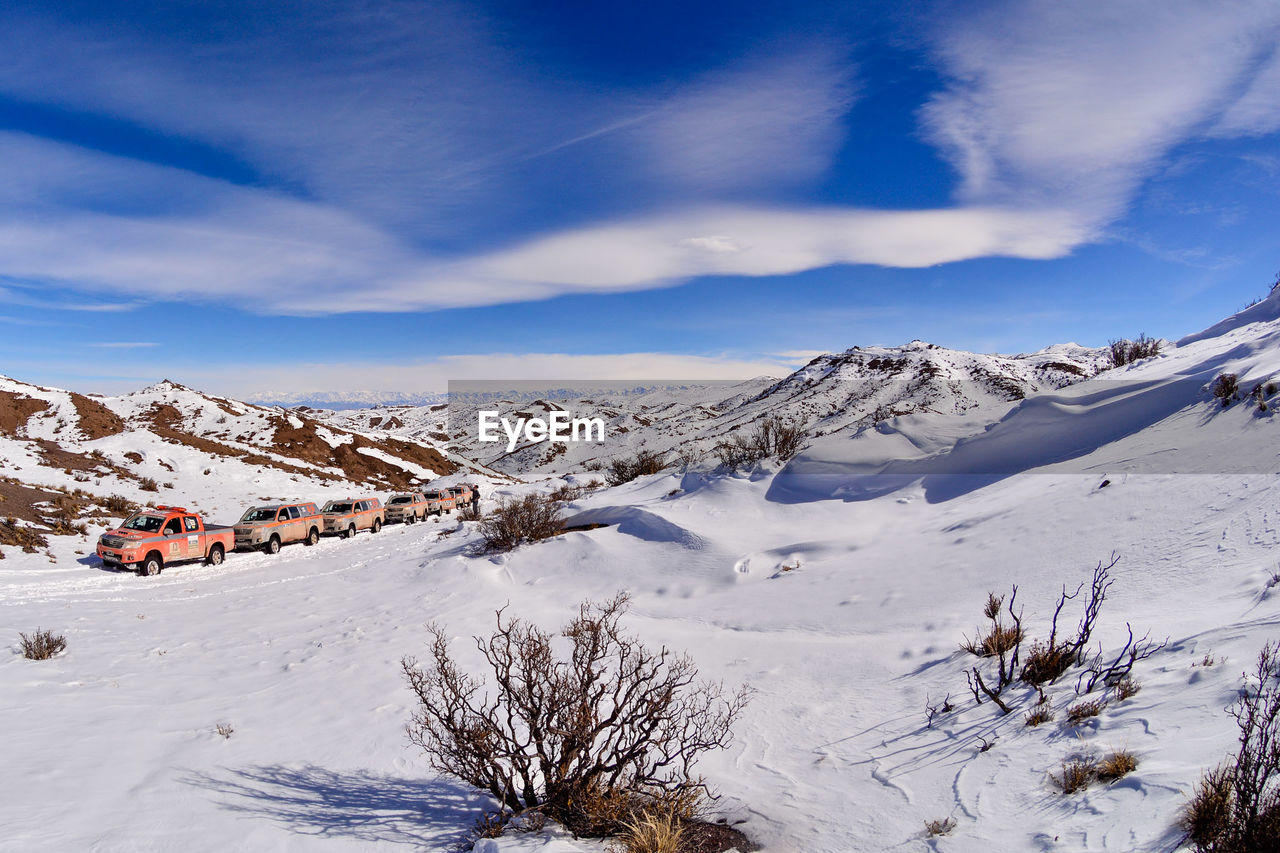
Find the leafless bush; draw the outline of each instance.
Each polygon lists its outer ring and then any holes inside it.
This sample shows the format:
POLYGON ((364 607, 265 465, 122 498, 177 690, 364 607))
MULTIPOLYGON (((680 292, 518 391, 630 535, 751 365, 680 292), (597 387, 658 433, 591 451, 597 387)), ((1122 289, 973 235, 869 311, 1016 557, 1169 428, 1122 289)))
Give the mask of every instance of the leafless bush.
POLYGON ((634 480, 641 476, 658 473, 667 467, 666 453, 645 450, 641 450, 631 457, 617 457, 610 461, 606 469, 606 480, 610 486, 617 486, 634 480))
POLYGON ((1126 622, 1128 633, 1127 642, 1120 652, 1108 663, 1103 660, 1103 651, 1100 646, 1077 680, 1077 693, 1089 693, 1100 683, 1107 687, 1114 687, 1124 681, 1129 680, 1135 664, 1150 657, 1164 648, 1167 644, 1167 640, 1157 644, 1149 639, 1149 634, 1136 641, 1133 635, 1132 627, 1126 622))
POLYGON ((1221 853, 1273 853, 1280 850, 1280 644, 1268 643, 1260 652, 1253 679, 1247 680, 1240 696, 1230 708, 1239 729, 1239 746, 1235 757, 1204 776, 1183 815, 1183 825, 1198 851, 1221 853))
POLYGON ((24 657, 31 660, 45 660, 54 657, 66 648, 66 641, 64 635, 54 635, 50 630, 38 629, 30 635, 19 633, 22 652, 24 657))
POLYGON ((1007 612, 1012 624, 1006 625, 1001 620, 1001 609, 1004 604, 1004 597, 989 592, 983 615, 992 623, 981 641, 967 641, 965 648, 986 657, 995 657, 997 665, 994 686, 988 686, 979 666, 974 666, 965 675, 977 703, 981 704, 983 694, 991 699, 1003 713, 1008 714, 1011 710, 1000 697, 1006 687, 1013 681, 1018 670, 1021 646, 1024 636, 1022 625, 1022 609, 1015 610, 1018 587, 1014 585, 1007 606, 1007 612))
POLYGON ((1035 642, 1020 676, 1023 681, 1037 686, 1055 681, 1070 668, 1083 662, 1084 650, 1090 640, 1111 583, 1110 572, 1119 561, 1119 557, 1113 554, 1110 562, 1105 565, 1100 561, 1094 570, 1090 583, 1090 589, 1081 618, 1073 635, 1067 639, 1060 638, 1058 622, 1066 602, 1075 600, 1085 588, 1083 582, 1071 595, 1063 587, 1052 618, 1048 640, 1035 642))
POLYGON ((956 821, 952 816, 947 818, 928 821, 925 822, 925 833, 927 837, 947 836, 956 826, 956 821))
POLYGON ((950 693, 948 693, 942 702, 935 705, 930 704, 928 696, 926 696, 926 718, 927 728, 931 728, 934 720, 938 716, 949 713, 955 708, 950 701, 950 693))
POLYGON ((563 519, 558 504, 539 494, 529 494, 522 498, 504 500, 488 515, 479 520, 479 531, 486 551, 510 551, 522 544, 534 542, 557 535, 563 527, 563 519))
POLYGON ((802 427, 788 423, 777 417, 767 417, 750 434, 736 434, 729 440, 716 445, 715 452, 721 463, 731 468, 758 463, 770 457, 785 461, 794 456, 802 447, 807 435, 802 427))
POLYGON ((630 601, 624 592, 604 604, 585 602, 560 635, 569 642, 566 656, 557 655, 553 634, 498 611, 496 629, 488 638, 474 638, 492 679, 463 673, 452 656, 444 629, 433 625, 430 658, 422 667, 412 656, 402 660, 403 671, 419 702, 408 729, 410 740, 425 751, 434 768, 490 793, 506 812, 535 808, 579 834, 615 834, 647 808, 660 807, 675 813, 707 790, 703 779, 692 772, 701 754, 728 746, 732 727, 749 698, 746 688, 727 695, 721 685, 699 681, 692 660, 663 648, 653 651, 620 628, 630 601))
POLYGON ((582 484, 572 485, 565 483, 550 492, 549 499, 555 502, 561 502, 566 503, 575 501, 588 494, 594 491, 598 487, 595 485, 586 485, 582 484))
POLYGON ((1214 398, 1221 400, 1224 408, 1240 397, 1238 375, 1233 373, 1223 373, 1218 376, 1213 384, 1212 391, 1214 398))
POLYGON ((1118 367, 1160 354, 1162 344, 1160 340, 1149 337, 1145 334, 1140 334, 1136 340, 1119 339, 1109 341, 1109 358, 1111 367, 1118 367))
POLYGON ((234 728, 228 723, 218 723, 215 728, 216 733, 225 739, 229 739, 234 732, 234 728))
POLYGON ((1231 845, 1230 839, 1233 816, 1233 772, 1230 763, 1224 763, 1204 774, 1198 783, 1195 792, 1183 809, 1180 824, 1197 851, 1220 851, 1231 853, 1240 849, 1231 845))
POLYGON ((148 492, 157 492, 160 490, 156 480, 150 477, 140 478, 139 485, 140 490, 148 492))
POLYGON ((477 503, 465 503, 458 511, 458 519, 461 521, 477 521, 482 517, 477 503))

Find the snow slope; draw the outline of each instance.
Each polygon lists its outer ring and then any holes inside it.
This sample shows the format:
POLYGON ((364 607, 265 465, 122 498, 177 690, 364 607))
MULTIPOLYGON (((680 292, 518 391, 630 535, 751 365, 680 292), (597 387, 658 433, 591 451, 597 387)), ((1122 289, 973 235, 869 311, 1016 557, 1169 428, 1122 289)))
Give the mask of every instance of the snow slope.
MULTIPOLYGON (((1224 711, 1259 648, 1280 630, 1280 595, 1271 586, 1280 540, 1275 421, 1245 400, 1224 409, 1205 389, 1217 374, 1230 369, 1252 382, 1280 372, 1280 319, 1244 320, 1126 370, 1120 381, 1096 379, 1016 403, 994 424, 966 414, 916 414, 830 436, 787 465, 731 475, 698 465, 596 492, 569 507, 570 523, 607 523, 496 557, 474 556, 472 524, 422 525, 266 555, 233 555, 222 567, 178 566, 151 580, 107 571, 60 540, 57 564, 16 554, 0 563, 0 637, 47 626, 67 634, 68 650, 54 661, 0 660, 0 725, 22 738, 7 748, 0 814, 7 845, 16 850, 444 850, 456 843, 483 802, 450 780, 437 777, 403 737, 410 701, 397 661, 425 649, 425 622, 445 623, 463 660, 475 662, 466 637, 489 630, 497 606, 552 627, 567 620, 580 600, 631 590, 635 607, 627 623, 647 641, 690 651, 706 676, 757 688, 729 751, 707 758, 702 769, 723 795, 716 808, 771 851, 1173 850, 1177 813, 1197 777, 1234 747, 1236 728, 1224 711), (1095 638, 1111 651, 1123 643, 1127 624, 1169 644, 1135 671, 1142 690, 1078 729, 1060 722, 1075 697, 1071 676, 1048 689, 1057 720, 1035 728, 1022 725, 1035 691, 1010 687, 1008 717, 967 694, 963 671, 976 660, 956 647, 979 624, 986 593, 1017 586, 1031 636, 1042 636, 1062 585, 1078 583, 1114 551, 1120 558, 1095 638), (1051 781, 1064 759, 1120 748, 1136 753, 1139 769, 1116 783, 1065 796, 1051 781), (923 822, 948 816, 958 823, 950 835, 926 840, 923 822), (956 709, 926 725, 925 706, 949 694, 956 709)), ((603 845, 540 834, 498 840, 497 851, 589 851, 603 845)), ((491 499, 556 484, 498 485, 491 499)))

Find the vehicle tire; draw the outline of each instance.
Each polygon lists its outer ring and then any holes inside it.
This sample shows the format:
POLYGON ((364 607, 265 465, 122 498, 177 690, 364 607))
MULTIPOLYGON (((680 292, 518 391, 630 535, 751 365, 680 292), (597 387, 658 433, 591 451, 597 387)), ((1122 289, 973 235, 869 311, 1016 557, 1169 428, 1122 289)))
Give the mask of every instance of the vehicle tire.
POLYGON ((372 533, 376 534, 379 533, 382 527, 382 520, 375 518, 372 525, 371 529, 372 533))
POLYGON ((316 544, 319 542, 320 536, 318 529, 313 527, 311 528, 305 541, 306 546, 311 546, 316 544))
POLYGON ((272 535, 269 541, 264 546, 264 551, 269 554, 275 554, 279 553, 281 546, 281 541, 277 535, 272 535))
POLYGON ((342 535, 341 533, 341 538, 346 539, 354 537, 356 533, 356 528, 354 524, 350 524, 346 530, 342 535))
POLYGON ((139 564, 139 574, 146 576, 154 576, 159 574, 163 567, 163 561, 159 554, 153 552, 148 554, 143 563, 139 564))
POLYGON ((223 546, 219 544, 214 544, 210 550, 206 560, 207 565, 217 566, 223 563, 225 555, 223 546))

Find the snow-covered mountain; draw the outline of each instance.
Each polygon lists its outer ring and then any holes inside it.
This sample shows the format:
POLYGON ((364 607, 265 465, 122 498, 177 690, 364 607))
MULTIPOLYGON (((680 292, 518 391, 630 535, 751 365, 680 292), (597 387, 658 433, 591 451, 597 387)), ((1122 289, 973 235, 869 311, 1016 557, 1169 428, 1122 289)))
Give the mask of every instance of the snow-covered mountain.
POLYGON ((212 512, 235 513, 244 502, 268 497, 316 499, 370 490, 384 492, 415 487, 470 466, 432 443, 408 437, 364 433, 323 424, 299 412, 258 406, 210 395, 167 381, 118 397, 91 397, 63 390, 40 387, 0 376, 0 460, 11 492, 2 511, 35 522, 42 516, 32 505, 71 500, 48 490, 80 490, 84 496, 77 499, 85 513, 99 500, 116 494, 133 501, 180 503, 212 512), (241 489, 235 505, 226 505, 223 500, 231 482, 241 489))
MULTIPOLYGON (((627 627, 647 643, 690 652, 704 678, 755 687, 729 750, 711 755, 698 768, 722 795, 711 807, 769 851, 1175 851, 1183 840, 1177 819, 1199 777, 1238 747, 1235 721, 1225 712, 1262 645, 1280 635, 1280 421, 1280 293, 1140 363, 1061 385, 1026 366, 984 381, 961 356, 928 349, 830 355, 783 381, 728 390, 700 415, 698 399, 652 399, 616 412, 655 443, 741 411, 806 416, 814 438, 792 461, 733 472, 697 462, 582 495, 564 507, 572 531, 500 556, 476 554, 476 523, 417 525, 269 554, 232 554, 222 566, 178 565, 151 579, 103 570, 79 536, 50 536, 49 556, 8 548, 0 570, 0 619, 12 637, 41 625, 67 635, 67 651, 51 661, 0 660, 0 727, 23 736, 7 753, 0 822, 13 849, 165 849, 445 850, 461 843, 488 799, 434 770, 403 734, 414 701, 399 672, 401 656, 425 654, 428 622, 443 624, 468 668, 477 660, 469 637, 491 632, 496 609, 554 630, 577 612, 577 602, 631 592, 627 627), (1078 689, 1075 670, 1039 692, 1018 682, 1003 692, 1010 714, 968 693, 966 671, 987 664, 958 647, 981 621, 987 594, 1016 592, 1027 634, 1044 639, 1059 595, 1118 556, 1091 644, 1111 658, 1133 632, 1168 644, 1134 668, 1137 693, 1078 689), (1124 777, 1066 795, 1055 780, 1068 762, 1127 750, 1138 766, 1124 777), (911 412, 867 419, 890 398, 858 390, 868 370, 904 381, 911 412), (1072 725, 1067 710, 1082 700, 1100 700, 1099 713, 1072 725), (1240 399, 1214 397, 1223 375, 1237 376, 1240 399), (926 838, 926 821, 954 821, 949 834, 926 838)), ((72 420, 77 400, 61 396, 46 416, 16 397, 7 408, 33 438, 4 438, 5 474, 32 464, 55 485, 74 488, 79 474, 28 458, 42 436, 118 459, 115 427, 72 420)), ((218 456, 211 475, 174 463, 176 492, 207 488, 228 506, 256 485, 235 474, 244 460, 218 456)), ((496 853, 601 853, 604 845, 549 828, 485 842, 496 853)), ((233 403, 198 415, 169 388, 147 401, 93 401, 128 425, 167 402, 190 420, 257 416, 233 403)), ((488 483, 483 504, 592 478, 578 471, 543 483, 488 483)), ((1079 602, 1068 602, 1060 627, 1080 618, 1079 602)), ((147 451, 179 452, 160 437, 147 451)))
POLYGON ((981 409, 992 421, 1017 401, 1042 391, 1057 389, 1097 374, 1108 362, 1107 350, 1067 344, 1013 356, 975 354, 915 341, 900 347, 855 347, 839 354, 822 355, 784 379, 762 378, 738 382, 580 391, 564 386, 535 390, 525 387, 506 393, 454 393, 446 405, 380 407, 358 411, 315 413, 326 422, 351 429, 377 430, 445 443, 499 471, 521 476, 559 475, 642 449, 711 457, 714 447, 736 431, 771 416, 802 426, 812 436, 849 433, 899 415, 917 413, 962 414, 981 409), (511 452, 504 441, 491 445, 475 440, 480 410, 499 411, 512 418, 546 418, 554 410, 604 420, 607 441, 601 443, 552 444, 523 441, 511 452))

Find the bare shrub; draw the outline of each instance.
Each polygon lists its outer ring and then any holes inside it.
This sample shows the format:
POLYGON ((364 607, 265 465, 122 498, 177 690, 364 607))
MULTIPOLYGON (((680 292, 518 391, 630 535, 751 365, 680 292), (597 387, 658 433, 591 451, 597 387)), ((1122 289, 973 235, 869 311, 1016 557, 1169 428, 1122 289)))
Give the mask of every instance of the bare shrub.
POLYGON ((139 485, 140 490, 148 492, 157 492, 160 490, 156 480, 150 477, 140 478, 139 485))
POLYGON ((1071 794, 1088 787, 1095 778, 1096 764, 1090 757, 1078 757, 1063 763, 1060 775, 1053 778, 1065 794, 1071 794))
POLYGON ((1229 708, 1239 728, 1239 746, 1235 757, 1204 776, 1184 812, 1183 823, 1197 850, 1219 853, 1273 853, 1280 850, 1280 644, 1268 643, 1260 652, 1253 679, 1247 680, 1239 698, 1229 708))
POLYGON ((631 457, 617 457, 610 461, 605 472, 606 480, 610 486, 615 486, 630 482, 642 476, 658 473, 667 467, 666 453, 647 450, 641 450, 631 457))
POLYGON ((1025 725, 1029 727, 1035 727, 1047 722, 1051 722, 1055 717, 1054 712, 1046 706, 1042 705, 1034 709, 1027 714, 1025 718, 1025 725))
POLYGON ((548 496, 551 501, 566 503, 573 502, 594 491, 596 487, 587 485, 572 485, 565 483, 552 490, 548 496))
POLYGON ((777 417, 767 417, 749 434, 736 434, 730 439, 717 445, 714 450, 721 463, 730 468, 735 468, 758 463, 770 457, 785 461, 794 456, 802 447, 808 435, 802 427, 787 422, 777 417))
POLYGON ((1066 712, 1066 722, 1072 726, 1080 725, 1088 719, 1099 715, 1106 706, 1105 700, 1101 699, 1085 700, 1071 705, 1066 712))
POLYGON ((1136 758, 1129 750, 1122 749, 1111 752, 1098 761, 1095 767, 1095 775, 1100 781, 1112 782, 1137 769, 1138 763, 1136 758))
POLYGON ((1213 397, 1221 400, 1224 408, 1240 397, 1238 375, 1233 373, 1223 373, 1217 377, 1212 387, 1213 397))
POLYGON ((482 517, 477 503, 466 503, 458 511, 458 519, 461 521, 477 521, 482 517))
POLYGON ((1159 339, 1151 338, 1144 333, 1139 335, 1137 339, 1133 340, 1122 339, 1109 341, 1109 350, 1108 354, 1111 368, 1118 367, 1160 354, 1162 343, 1159 339))
POLYGON ((956 826, 956 820, 952 817, 948 817, 943 819, 938 819, 925 822, 925 833, 927 837, 947 836, 956 826))
POLYGON ((1224 763, 1204 774, 1197 784, 1196 789, 1182 811, 1180 824, 1197 851, 1231 851, 1229 839, 1233 815, 1233 772, 1230 763, 1224 763))
POLYGON ((1094 569, 1082 616, 1073 635, 1068 638, 1059 638, 1059 619, 1067 602, 1077 600, 1084 588, 1084 583, 1079 584, 1075 592, 1068 594, 1064 584, 1052 618, 1048 640, 1034 642, 1020 676, 1023 681, 1037 686, 1053 682, 1073 666, 1083 663, 1084 655, 1112 582, 1110 572, 1120 560, 1114 553, 1109 563, 1104 564, 1100 561, 1094 569))
POLYGON ((1135 664, 1150 657, 1164 648, 1168 640, 1156 644, 1149 639, 1149 634, 1139 640, 1135 641, 1131 627, 1127 622, 1128 638, 1125 645, 1109 663, 1103 660, 1103 652, 1100 647, 1087 665, 1077 681, 1077 692, 1087 693, 1092 691, 1096 685, 1100 683, 1108 687, 1114 687, 1123 681, 1128 680, 1135 664))
POLYGON ((513 816, 508 812, 504 811, 487 811, 473 821, 472 834, 478 839, 502 837, 513 816))
POLYGON ((37 628, 31 635, 20 633, 20 645, 24 657, 31 660, 48 660, 66 649, 66 641, 64 635, 54 635, 51 631, 37 628))
POLYGON ((518 499, 505 499, 486 516, 479 520, 479 532, 487 551, 510 551, 522 544, 535 542, 557 535, 563 527, 563 519, 559 506, 542 495, 530 494, 518 499))
POLYGON ((703 753, 730 745, 732 727, 750 697, 746 687, 728 695, 721 685, 701 681, 691 659, 662 648, 654 651, 623 631, 620 622, 629 607, 629 597, 624 592, 604 604, 585 602, 559 635, 568 642, 567 654, 557 654, 555 636, 533 625, 497 612, 497 625, 491 636, 474 638, 491 678, 463 673, 452 656, 444 629, 433 624, 430 658, 422 667, 413 657, 403 658, 402 669, 419 702, 408 729, 410 741, 423 749, 434 768, 490 793, 504 810, 512 813, 534 808, 580 834, 614 835, 649 808, 685 812, 708 787, 692 770, 703 753))
POLYGON ((1021 609, 1015 609, 1018 587, 1014 585, 1006 609, 1011 622, 1007 626, 1002 622, 1001 609, 1004 604, 1004 597, 989 592, 983 615, 991 622, 987 633, 977 632, 981 640, 968 640, 961 646, 974 653, 986 657, 995 657, 997 662, 995 686, 988 686, 979 666, 975 666, 965 674, 977 703, 981 704, 983 694, 991 699, 1003 713, 1008 714, 1011 710, 1000 698, 1001 693, 1013 681, 1018 668, 1021 645, 1024 635, 1021 609))
POLYGON ((229 739, 234 732, 234 728, 228 723, 218 723, 215 728, 216 733, 225 739, 229 739))

